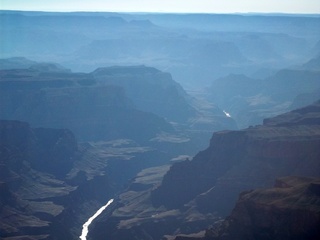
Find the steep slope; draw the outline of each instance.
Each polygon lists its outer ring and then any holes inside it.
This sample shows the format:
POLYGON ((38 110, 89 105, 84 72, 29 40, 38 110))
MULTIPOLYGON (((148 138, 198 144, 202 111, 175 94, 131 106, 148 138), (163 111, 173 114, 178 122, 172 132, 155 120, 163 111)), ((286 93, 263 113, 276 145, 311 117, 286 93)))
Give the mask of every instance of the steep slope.
POLYGON ((122 190, 129 180, 144 168, 165 164, 173 156, 150 147, 140 145, 130 140, 103 141, 86 143, 78 143, 71 132, 65 129, 31 128, 25 122, 1 120, 0 125, 0 239, 30 239, 67 240, 78 239, 80 235, 82 224, 117 192, 122 190))
MULTIPOLYGON (((214 227, 206 232, 206 238, 196 238, 209 240, 212 239, 234 239, 232 240, 241 239, 319 239, 320 235, 320 231, 318 227, 320 223, 320 180, 315 178, 297 177, 291 176, 277 179, 273 188, 267 189, 260 189, 242 193, 233 210, 230 216, 218 226, 214 227)), ((185 238, 176 238, 176 240, 181 239, 185 238)))
POLYGON ((174 81, 169 73, 165 73, 154 68, 142 66, 137 66, 133 67, 119 67, 99 68, 92 73, 96 80, 103 85, 113 85, 123 87, 128 97, 133 100, 133 102, 137 108, 147 112, 152 112, 171 121, 185 122, 190 118, 196 116, 196 110, 188 102, 190 98, 180 85, 174 81))
POLYGON ((264 125, 250 128, 240 131, 230 131, 214 133, 209 148, 201 152, 191 161, 182 162, 174 165, 164 178, 161 186, 153 192, 153 201, 159 205, 162 204, 170 208, 181 207, 202 193, 207 192, 196 199, 199 208, 208 211, 216 211, 223 215, 230 211, 230 203, 234 202, 237 195, 241 190, 264 186, 268 186, 273 182, 274 178, 293 174, 308 176, 318 176, 320 171, 319 152, 319 132, 319 123, 320 101, 311 106, 294 111, 266 121, 264 125))
POLYGON ((67 130, 41 129, 31 129, 28 124, 16 121, 0 121, 0 145, 1 149, 0 166, 0 186, 1 190, 0 201, 0 235, 1 239, 20 236, 20 238, 29 236, 29 239, 54 239, 64 236, 71 237, 70 233, 62 227, 63 221, 59 222, 57 217, 64 211, 64 207, 60 201, 73 193, 77 188, 61 180, 71 169, 77 157, 77 143, 71 132, 67 130))
POLYGON ((92 73, 97 82, 102 85, 113 85, 122 87, 127 95, 132 101, 135 106, 142 111, 151 112, 166 119, 168 121, 181 126, 187 131, 191 129, 193 132, 200 131, 207 131, 210 135, 212 131, 217 131, 225 129, 236 129, 236 125, 233 119, 226 116, 222 110, 215 106, 207 106, 207 104, 202 103, 196 98, 189 95, 177 82, 173 80, 170 73, 163 72, 151 67, 140 66, 124 67, 116 67, 99 68, 92 73))
POLYGON ((140 141, 144 141, 156 136, 156 134, 162 131, 171 131, 172 127, 161 118, 151 113, 143 112, 133 107, 126 95, 121 87, 107 85, 103 86, 96 84, 96 80, 90 74, 73 73, 58 69, 50 65, 38 64, 27 69, 5 70, 1 71, 0 92, 1 90, 1 110, 0 117, 3 119, 15 119, 30 122, 33 126, 42 127, 47 127, 70 128, 79 138, 89 140, 123 138, 131 138, 140 141))
POLYGON ((243 191, 258 188, 271 186, 276 178, 284 176, 297 175, 313 177, 320 177, 320 124, 319 120, 320 108, 320 101, 312 105, 265 121, 264 125, 253 127, 239 131, 225 131, 214 133, 207 149, 197 154, 193 159, 173 164, 170 169, 164 176, 160 185, 156 183, 137 188, 133 185, 119 197, 117 207, 113 212, 106 215, 95 227, 92 231, 93 239, 102 239, 108 237, 120 239, 126 239, 129 235, 134 239, 160 239, 166 235, 176 235, 180 233, 190 233, 199 232, 231 212, 239 194, 243 191))
MULTIPOLYGON (((173 80, 170 74, 150 67, 141 66, 100 68, 89 74, 83 73, 73 73, 59 65, 44 63, 37 63, 25 69, 0 70, 0 107, 0 119, 12 119, 30 122, 32 126, 41 127, 67 128, 72 130, 80 140, 91 140, 125 138, 129 138, 139 141, 148 141, 155 138, 164 133, 172 133, 174 129, 171 123, 178 125, 176 129, 183 132, 191 130, 188 135, 209 135, 213 131, 236 128, 235 122, 229 118, 218 108, 209 108, 204 111, 196 104, 196 100, 188 95, 180 85, 173 80)), ((208 137, 203 137, 205 142, 208 137)))

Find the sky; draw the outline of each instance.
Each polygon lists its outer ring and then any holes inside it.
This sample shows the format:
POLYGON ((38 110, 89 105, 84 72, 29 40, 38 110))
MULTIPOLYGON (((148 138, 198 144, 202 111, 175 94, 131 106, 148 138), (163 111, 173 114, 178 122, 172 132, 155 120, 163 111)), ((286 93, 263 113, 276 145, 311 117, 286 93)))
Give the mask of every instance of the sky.
POLYGON ((320 0, 0 0, 0 10, 23 10, 46 11, 61 11, 65 12, 74 11, 90 11, 113 12, 164 12, 187 13, 239 13, 259 13, 257 12, 266 13, 320 13, 320 0))

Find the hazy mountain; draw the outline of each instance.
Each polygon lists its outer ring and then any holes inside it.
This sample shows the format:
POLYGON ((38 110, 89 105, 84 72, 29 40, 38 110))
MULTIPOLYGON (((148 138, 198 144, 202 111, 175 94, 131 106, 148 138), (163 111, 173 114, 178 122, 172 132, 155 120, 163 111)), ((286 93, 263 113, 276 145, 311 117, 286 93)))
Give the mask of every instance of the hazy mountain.
POLYGON ((312 59, 303 65, 302 67, 307 70, 320 71, 320 53, 319 56, 316 57, 312 59))
POLYGON ((61 13, 0 11, 0 18, 1 23, 0 30, 4 37, 1 52, 1 57, 13 57, 22 56, 39 61, 57 62, 75 71, 83 71, 90 72, 99 67, 118 65, 145 65, 152 66, 171 73, 176 81, 189 88, 196 88, 204 86, 214 79, 231 73, 244 74, 251 74, 262 68, 282 68, 301 63, 314 56, 314 49, 319 39, 320 22, 318 17, 312 16, 287 15, 280 16, 264 15, 182 14, 84 13, 61 13))
POLYGON ((37 63, 34 61, 32 61, 23 57, 14 57, 12 58, 4 59, 0 59, 0 70, 9 69, 26 69, 37 63))
POLYGON ((236 121, 240 128, 260 124, 264 118, 271 117, 284 112, 308 105, 318 99, 318 94, 320 87, 320 71, 301 69, 283 69, 270 76, 263 79, 256 79, 241 75, 232 74, 225 77, 214 80, 208 92, 209 99, 229 113, 236 121))
POLYGON ((122 87, 127 95, 133 102, 137 108, 146 112, 151 112, 163 117, 169 121, 187 122, 190 117, 195 117, 197 113, 195 108, 190 105, 190 98, 181 86, 173 80, 170 74, 162 72, 154 68, 150 68, 142 66, 135 67, 118 67, 100 68, 91 73, 99 84, 104 85, 113 85, 122 87))
POLYGON ((141 66, 100 68, 91 73, 73 73, 59 65, 47 63, 36 63, 25 69, 0 70, 1 82, 0 80, 1 103, 0 118, 26 121, 36 127, 70 128, 80 140, 101 140, 127 138, 139 141, 147 141, 151 144, 158 142, 171 142, 170 137, 163 137, 172 134, 178 134, 183 139, 191 144, 195 138, 203 138, 188 150, 204 148, 212 132, 225 129, 235 129, 236 125, 233 119, 226 116, 224 112, 215 106, 204 104, 187 94, 181 86, 173 80, 170 74, 150 67, 141 66))
POLYGON ((162 131, 172 131, 172 127, 161 118, 153 114, 141 111, 133 107, 122 88, 115 86, 103 86, 95 85, 95 79, 90 75, 73 73, 62 71, 50 71, 53 67, 48 69, 48 65, 39 64, 28 69, 12 70, 2 70, 0 74, 1 76, 1 118, 28 121, 34 126, 41 127, 55 127, 70 128, 82 139, 92 140, 103 139, 128 138, 139 140, 147 140, 162 131))

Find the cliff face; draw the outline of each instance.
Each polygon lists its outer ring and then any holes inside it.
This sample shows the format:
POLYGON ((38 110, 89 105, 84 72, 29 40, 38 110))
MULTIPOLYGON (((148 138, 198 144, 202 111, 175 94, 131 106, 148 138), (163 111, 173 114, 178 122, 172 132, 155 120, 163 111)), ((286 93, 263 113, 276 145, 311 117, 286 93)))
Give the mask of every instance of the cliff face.
POLYGON ((171 121, 183 122, 196 115, 196 109, 190 105, 189 101, 191 97, 187 95, 187 94, 179 84, 173 80, 170 74, 162 72, 154 68, 141 66, 137 66, 133 67, 119 67, 99 68, 92 73, 99 83, 106 85, 112 85, 119 86, 125 89, 125 91, 129 98, 132 99, 137 108, 147 112, 152 112, 171 121))
POLYGON ((264 125, 251 128, 240 131, 231 131, 214 133, 208 149, 199 153, 193 160, 175 164, 165 176, 161 185, 152 194, 152 199, 155 205, 164 205, 170 208, 180 208, 193 199, 200 210, 214 212, 224 215, 230 211, 238 195, 241 191, 259 187, 270 186, 275 178, 288 175, 319 176, 320 168, 320 135, 319 120, 320 104, 318 102, 312 106, 294 111, 280 116, 274 119, 266 120, 264 125))
POLYGON ((301 177, 284 177, 277 180, 273 188, 267 189, 260 189, 242 193, 239 198, 230 216, 220 224, 206 231, 206 237, 200 239, 222 239, 226 240, 231 239, 301 239, 319 239, 320 235, 319 225, 320 221, 320 179, 301 177))
POLYGON ((0 119, 11 119, 30 122, 31 126, 40 127, 68 128, 72 130, 78 138, 85 140, 94 140, 124 138, 130 138, 139 141, 144 141, 156 136, 156 134, 162 131, 172 131, 172 127, 162 118, 152 113, 142 111, 133 106, 132 102, 126 95, 125 91, 122 87, 107 85, 99 85, 91 74, 72 73, 50 65, 38 64, 26 69, 20 69, 4 70, 0 71, 1 79, 0 83, 1 101, 0 119))
POLYGON ((23 161, 28 159, 29 167, 58 176, 64 176, 72 167, 77 149, 77 143, 73 134, 69 130, 63 129, 45 129, 41 128, 35 129, 31 129, 27 123, 16 121, 10 121, 0 120, 0 127, 1 160, 5 165, 17 170, 24 165, 23 161))
MULTIPOLYGON (((159 239, 163 238, 172 239, 182 233, 190 235, 180 235, 175 239, 198 239, 205 236, 203 230, 229 214, 234 206, 241 192, 258 188, 271 187, 275 179, 284 176, 298 175, 312 177, 320 177, 320 129, 319 125, 320 101, 312 105, 265 121, 265 125, 253 127, 239 131, 225 131, 214 133, 207 149, 197 154, 193 159, 173 164, 160 182, 149 185, 141 185, 133 184, 117 199, 118 205, 97 222, 91 232, 91 236, 97 239, 111 238, 116 239, 126 239, 130 236, 134 239, 159 239)), ((294 212, 292 216, 298 217, 300 212, 294 212)), ((310 221, 317 220, 312 215, 310 221)), ((308 218, 307 216, 302 213, 302 217, 308 218)), ((289 209, 285 214, 291 214, 289 209)), ((153 175, 147 175, 147 179, 153 175)))
POLYGON ((131 140, 125 139, 84 143, 78 143, 71 131, 65 129, 31 128, 26 122, 1 120, 0 125, 0 239, 27 239, 34 240, 38 239, 65 240, 78 239, 81 233, 81 228, 84 222, 91 216, 117 192, 123 189, 129 180, 138 172, 144 168, 166 163, 175 153, 168 153, 146 146, 142 146, 131 140))
POLYGON ((141 142, 146 142, 164 132, 170 133, 174 131, 171 122, 177 122, 185 129, 200 130, 210 132, 227 128, 232 130, 236 127, 235 123, 231 118, 227 118, 223 112, 217 108, 203 113, 195 106, 194 101, 183 89, 179 84, 174 81, 169 73, 165 73, 153 68, 142 66, 100 68, 91 73, 73 73, 57 65, 51 64, 39 63, 24 69, 18 69, 0 70, 0 119, 27 121, 34 127, 59 128, 71 129, 79 140, 107 140, 121 138, 128 138, 141 142), (213 124, 199 124, 206 116, 212 118, 213 124))
POLYGON ((1 239, 5 237, 28 236, 32 239, 38 239, 48 238, 52 234, 51 240, 64 234, 68 237, 72 236, 63 228, 55 232, 54 225, 59 225, 57 219, 58 215, 62 213, 64 209, 64 205, 57 203, 64 197, 75 191, 76 187, 66 183, 61 180, 71 169, 76 159, 77 147, 77 143, 72 133, 67 130, 41 129, 31 129, 27 123, 15 121, 1 121, 0 122, 0 187, 1 191, 0 204, 0 235, 1 239))

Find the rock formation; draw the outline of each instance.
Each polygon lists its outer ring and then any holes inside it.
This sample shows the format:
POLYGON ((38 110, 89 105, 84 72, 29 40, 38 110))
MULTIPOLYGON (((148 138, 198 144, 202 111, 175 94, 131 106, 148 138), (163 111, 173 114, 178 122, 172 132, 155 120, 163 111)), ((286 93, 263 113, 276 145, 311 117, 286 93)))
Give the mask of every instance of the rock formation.
POLYGON ((140 146, 129 140, 93 143, 78 143, 71 131, 64 129, 32 128, 25 122, 1 120, 0 125, 0 239, 54 239, 65 240, 78 239, 82 224, 98 209, 118 191, 138 172, 143 168, 163 164, 170 157, 151 148, 140 146))
MULTIPOLYGON (((253 127, 238 131, 225 131, 214 133, 207 149, 197 154, 193 159, 173 164, 170 169, 164 176, 161 183, 141 186, 137 189, 134 185, 121 195, 116 209, 97 223, 91 233, 94 239, 102 239, 108 237, 120 239, 125 239, 129 236, 135 236, 131 239, 160 239, 165 236, 169 239, 173 239, 172 235, 189 234, 202 231, 230 213, 236 202, 239 194, 244 191, 259 188, 271 187, 276 178, 294 175, 312 177, 320 177, 320 126, 319 121, 320 103, 319 101, 311 105, 274 118, 265 120, 264 125, 253 127)), ((186 239, 195 239, 202 234, 198 234, 186 239)), ((181 235, 178 239, 184 239, 181 235)))
POLYGON ((1 73, 1 110, 0 117, 3 119, 13 119, 30 122, 32 126, 43 127, 68 128, 72 130, 76 135, 82 139, 90 140, 124 138, 130 138, 138 140, 144 140, 152 138, 160 131, 169 131, 173 128, 158 116, 135 109, 130 101, 126 96, 122 88, 114 86, 95 86, 95 81, 89 74, 75 74, 61 71, 57 72, 38 70, 44 66, 42 65, 28 69, 14 70, 3 70, 1 73))
POLYGON ((31 129, 27 123, 15 121, 7 121, 1 120, 0 125, 0 187, 1 191, 0 200, 0 235, 1 239, 6 239, 6 237, 17 237, 29 239, 54 239, 60 236, 71 237, 70 233, 66 228, 62 227, 64 221, 58 221, 59 215, 65 210, 61 200, 71 195, 77 188, 61 180, 71 169, 77 157, 78 146, 73 134, 67 130, 41 129, 31 129))
POLYGON ((243 190, 271 185, 275 178, 288 175, 318 176, 320 171, 320 150, 319 123, 320 101, 313 105, 284 114, 272 119, 265 120, 265 125, 254 127, 239 131, 227 131, 214 133, 209 148, 201 152, 191 161, 182 162, 174 165, 163 179, 161 186, 153 192, 152 198, 155 204, 164 205, 170 208, 179 208, 194 199, 200 209, 204 211, 216 211, 223 215, 229 213, 238 194, 243 190))
POLYGON ((260 189, 242 193, 239 198, 231 214, 221 223, 211 229, 207 230, 205 238, 196 238, 209 240, 218 239, 230 240, 245 239, 308 239, 319 239, 320 235, 320 231, 319 227, 320 221, 320 178, 292 177, 284 177, 276 180, 274 187, 269 189, 260 189))
POLYGON ((164 132, 172 133, 174 129, 170 122, 178 122, 184 130, 197 130, 209 132, 225 129, 234 129, 236 126, 234 121, 217 108, 203 112, 194 105, 195 100, 188 95, 179 84, 172 79, 170 74, 162 72, 154 68, 142 66, 100 68, 90 74, 80 73, 73 73, 57 65, 51 64, 39 63, 24 69, 0 70, 0 119, 27 121, 34 127, 65 128, 72 130, 79 140, 107 140, 121 138, 130 138, 136 141, 145 142, 164 132), (198 119, 211 119, 212 124, 208 124, 209 121, 202 121, 198 119))
POLYGON ((238 124, 239 128, 244 128, 262 123, 263 119, 272 117, 290 111, 294 109, 303 107, 308 105, 319 99, 320 93, 320 81, 319 83, 320 71, 308 70, 303 69, 283 69, 270 76, 263 79, 256 79, 242 75, 232 74, 222 78, 217 79, 213 82, 208 94, 211 100, 231 114, 238 124))

